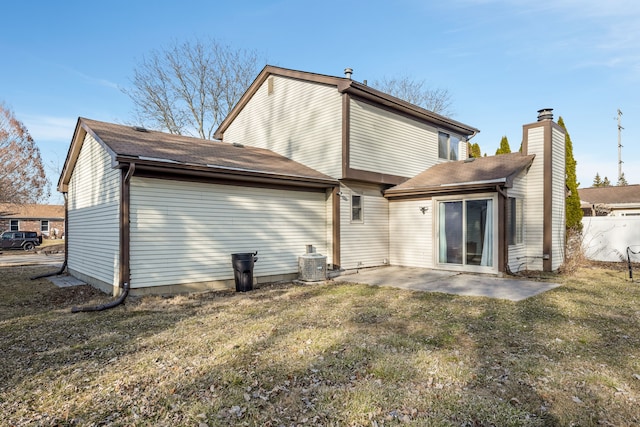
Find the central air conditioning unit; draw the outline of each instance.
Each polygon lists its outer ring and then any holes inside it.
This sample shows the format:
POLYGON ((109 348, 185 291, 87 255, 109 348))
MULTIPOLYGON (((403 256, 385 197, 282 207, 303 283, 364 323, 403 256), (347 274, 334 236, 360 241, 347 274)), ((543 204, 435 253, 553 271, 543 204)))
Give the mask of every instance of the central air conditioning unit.
POLYGON ((311 245, 307 245, 307 253, 298 258, 299 270, 299 278, 301 281, 312 282, 322 281, 326 280, 327 268, 327 257, 323 255, 316 253, 314 249, 311 245))

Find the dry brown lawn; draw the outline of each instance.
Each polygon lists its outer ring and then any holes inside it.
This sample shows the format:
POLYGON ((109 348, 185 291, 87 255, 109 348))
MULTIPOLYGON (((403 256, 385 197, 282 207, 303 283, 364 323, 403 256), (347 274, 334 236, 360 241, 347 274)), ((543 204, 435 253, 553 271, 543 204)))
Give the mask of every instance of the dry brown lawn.
POLYGON ((71 314, 71 306, 104 303, 110 298, 87 286, 58 289, 46 279, 32 281, 27 278, 44 271, 41 267, 0 268, 0 410, 4 425, 25 426, 79 425, 84 426, 296 426, 300 425, 337 426, 545 426, 638 425, 640 421, 640 283, 629 282, 625 268, 590 267, 578 268, 569 275, 552 278, 564 285, 528 300, 517 302, 334 283, 319 285, 274 284, 245 294, 229 292, 185 296, 129 298, 124 305, 102 312, 71 314))

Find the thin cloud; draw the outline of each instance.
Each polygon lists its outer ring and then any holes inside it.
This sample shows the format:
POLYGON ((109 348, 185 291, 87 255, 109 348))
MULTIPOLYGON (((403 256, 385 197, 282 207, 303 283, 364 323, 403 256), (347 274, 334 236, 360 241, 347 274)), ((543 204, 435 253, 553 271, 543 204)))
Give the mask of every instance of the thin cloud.
POLYGON ((25 125, 36 142, 43 141, 60 141, 65 143, 69 142, 76 126, 77 118, 61 117, 41 115, 22 115, 21 120, 25 125))
POLYGON ((605 2, 593 0, 540 0, 536 2, 521 0, 453 0, 453 6, 465 10, 476 9, 480 18, 479 26, 486 27, 482 21, 493 17, 503 24, 507 16, 520 16, 523 25, 511 28, 502 25, 503 40, 512 40, 504 45, 504 52, 515 55, 525 52, 529 55, 537 53, 543 56, 561 54, 576 69, 604 67, 619 70, 621 74, 634 78, 640 78, 640 28, 640 3, 636 0, 612 0, 605 2), (545 28, 537 37, 527 33, 536 28, 545 28), (486 11, 486 15, 479 12, 486 11))
POLYGON ((90 83, 95 84, 120 91, 120 86, 117 84, 108 80, 91 76, 88 75, 82 72, 67 66, 59 65, 60 67, 69 72, 78 76, 84 80, 90 83))

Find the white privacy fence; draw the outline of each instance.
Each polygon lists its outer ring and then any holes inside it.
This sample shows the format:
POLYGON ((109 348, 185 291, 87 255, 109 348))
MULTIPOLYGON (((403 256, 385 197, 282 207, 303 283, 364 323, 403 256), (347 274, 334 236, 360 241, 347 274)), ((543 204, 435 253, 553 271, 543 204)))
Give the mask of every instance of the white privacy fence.
MULTIPOLYGON (((627 261, 627 249, 629 246, 634 253, 640 251, 640 217, 626 217, 604 216, 602 217, 583 217, 582 221, 583 225, 583 247, 585 255, 588 259, 599 261, 615 261, 613 262, 627 261)), ((640 262, 640 255, 635 254, 631 254, 631 262, 640 262)))

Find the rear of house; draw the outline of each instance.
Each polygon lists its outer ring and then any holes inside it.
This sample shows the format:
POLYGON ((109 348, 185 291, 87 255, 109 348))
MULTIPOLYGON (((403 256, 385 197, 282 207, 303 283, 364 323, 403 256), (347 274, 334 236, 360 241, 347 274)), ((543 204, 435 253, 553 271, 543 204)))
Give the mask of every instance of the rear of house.
POLYGON ((556 270, 564 260, 564 134, 548 110, 541 110, 537 122, 523 126, 523 152, 480 159, 467 159, 467 143, 479 130, 410 104, 345 77, 335 77, 266 66, 215 133, 221 141, 206 141, 80 118, 58 188, 68 194, 69 272, 114 294, 127 282, 134 293, 163 292, 229 288, 234 282, 230 254, 241 252, 259 252, 254 274, 257 282, 296 278, 299 257, 309 245, 327 257, 327 266, 335 272, 366 267, 401 265, 496 274, 526 270, 556 270))

